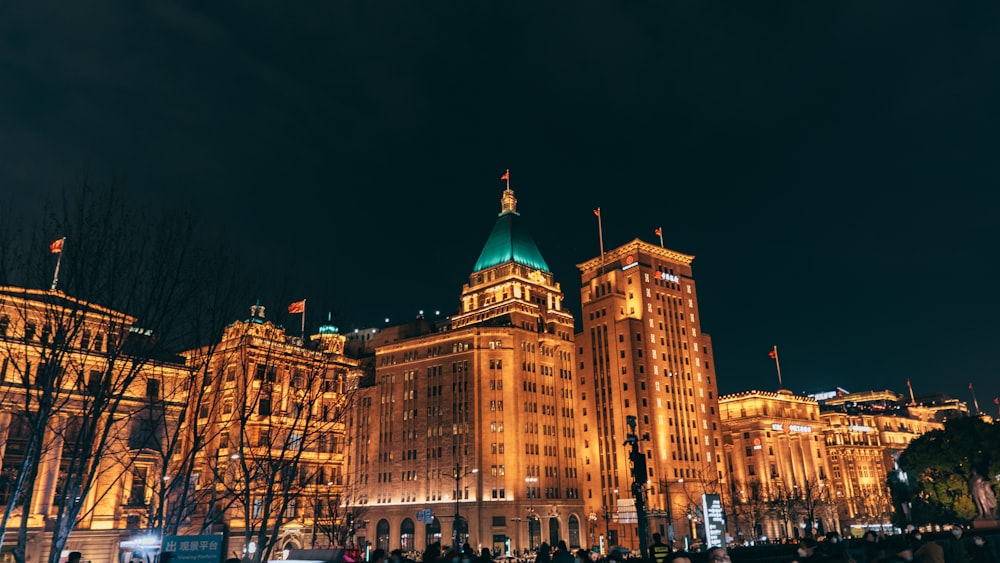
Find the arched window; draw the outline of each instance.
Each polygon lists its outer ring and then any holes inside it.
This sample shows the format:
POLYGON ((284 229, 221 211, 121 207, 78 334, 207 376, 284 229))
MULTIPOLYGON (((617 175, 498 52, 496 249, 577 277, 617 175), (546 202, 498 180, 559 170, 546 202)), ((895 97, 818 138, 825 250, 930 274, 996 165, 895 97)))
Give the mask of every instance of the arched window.
POLYGON ((580 539, 580 529, 579 520, 576 515, 570 515, 568 522, 569 540, 569 546, 572 548, 576 548, 581 546, 580 539))
POLYGON ((389 549, 389 530, 390 528, 389 523, 386 519, 382 519, 377 523, 376 532, 376 547, 388 551, 389 549))
POLYGON ((400 530, 401 538, 400 547, 404 552, 415 550, 414 541, 414 524, 413 520, 409 518, 406 518, 402 521, 400 530))
POLYGON ((549 542, 550 546, 556 546, 560 540, 560 527, 559 522, 557 518, 554 517, 549 519, 549 542))
POLYGON ((529 548, 535 551, 541 542, 541 531, 540 522, 537 516, 529 516, 529 548))
POLYGON ((433 517, 433 522, 425 527, 426 532, 425 541, 425 549, 434 543, 441 541, 441 525, 437 517, 433 517))

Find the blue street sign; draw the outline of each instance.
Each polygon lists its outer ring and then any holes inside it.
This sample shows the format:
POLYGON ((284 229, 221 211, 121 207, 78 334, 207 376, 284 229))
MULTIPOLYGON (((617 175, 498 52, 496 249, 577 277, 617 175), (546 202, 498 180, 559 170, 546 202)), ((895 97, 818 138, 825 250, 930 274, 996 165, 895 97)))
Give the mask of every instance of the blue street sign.
POLYGON ((169 552, 173 553, 173 561, 177 563, 218 563, 221 559, 222 535, 194 535, 190 536, 164 536, 160 553, 169 552))

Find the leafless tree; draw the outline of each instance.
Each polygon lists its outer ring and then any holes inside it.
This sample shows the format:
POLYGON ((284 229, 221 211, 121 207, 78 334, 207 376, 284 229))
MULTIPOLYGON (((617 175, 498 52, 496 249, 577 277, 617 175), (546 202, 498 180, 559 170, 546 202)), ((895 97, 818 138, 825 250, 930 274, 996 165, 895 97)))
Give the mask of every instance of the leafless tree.
POLYGON ((800 510, 798 500, 794 491, 790 491, 779 481, 774 481, 769 489, 768 494, 769 501, 768 504, 768 512, 780 525, 781 539, 786 539, 790 537, 789 531, 796 520, 800 510))
POLYGON ((5 327, 0 337, 5 405, 13 411, 8 443, 16 443, 16 451, 7 450, 3 465, 18 469, 18 478, 11 486, 0 525, 1 542, 16 511, 20 512, 15 560, 22 563, 31 514, 42 514, 53 533, 48 562, 58 563, 70 533, 82 518, 93 516, 106 495, 106 470, 125 471, 137 454, 163 446, 159 438, 135 449, 136 441, 162 434, 152 426, 141 430, 136 423, 147 396, 173 387, 179 360, 169 355, 170 344, 177 341, 188 301, 199 289, 202 272, 196 272, 189 259, 195 245, 196 221, 190 213, 140 209, 132 206, 115 185, 96 187, 86 176, 64 192, 61 200, 47 206, 45 217, 30 229, 15 232, 14 241, 0 242, 5 290, 0 297, 5 327), (50 253, 49 242, 65 237, 61 253, 50 253))
POLYGON ((836 507, 828 487, 820 480, 806 478, 802 483, 794 488, 796 500, 802 516, 806 519, 806 535, 813 535, 816 525, 825 519, 828 523, 836 515, 836 507))
POLYGON ((756 541, 763 535, 764 524, 769 514, 769 500, 766 489, 758 479, 752 479, 745 482, 734 482, 732 500, 730 506, 731 521, 738 534, 744 538, 756 541))

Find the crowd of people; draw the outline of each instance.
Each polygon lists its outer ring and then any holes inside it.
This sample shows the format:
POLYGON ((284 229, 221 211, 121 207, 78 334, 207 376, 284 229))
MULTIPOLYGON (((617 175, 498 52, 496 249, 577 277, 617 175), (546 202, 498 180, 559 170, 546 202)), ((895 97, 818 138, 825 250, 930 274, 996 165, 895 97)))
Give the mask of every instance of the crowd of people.
MULTIPOLYGON (((819 538, 805 537, 797 541, 794 554, 784 545, 727 548, 720 546, 711 547, 701 553, 676 550, 663 542, 658 534, 653 534, 653 542, 649 547, 648 563, 732 563, 733 559, 738 563, 1000 563, 996 550, 1000 545, 1000 534, 991 538, 975 532, 968 534, 960 528, 954 528, 945 535, 934 535, 910 528, 904 534, 888 535, 870 531, 860 538, 843 538, 836 532, 830 532, 819 538)), ((459 549, 451 548, 442 549, 441 543, 432 544, 421 554, 405 554, 398 549, 388 553, 379 548, 372 552, 369 563, 496 563, 497 559, 488 547, 478 552, 467 543, 459 549)), ((586 549, 570 550, 565 541, 559 541, 555 547, 543 542, 532 555, 534 563, 623 563, 627 559, 635 559, 625 550, 613 549, 603 556, 586 549)))

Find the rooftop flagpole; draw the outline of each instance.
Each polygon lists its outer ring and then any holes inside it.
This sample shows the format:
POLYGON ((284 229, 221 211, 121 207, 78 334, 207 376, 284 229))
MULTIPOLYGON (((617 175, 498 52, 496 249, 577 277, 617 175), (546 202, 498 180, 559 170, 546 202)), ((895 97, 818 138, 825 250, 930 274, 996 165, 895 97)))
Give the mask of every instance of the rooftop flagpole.
POLYGON ((301 299, 303 300, 291 303, 288 307, 288 314, 301 314, 301 336, 304 345, 305 339, 305 319, 306 299, 301 299))
POLYGON ((601 266, 603 267, 605 262, 604 255, 603 235, 601 213, 600 207, 597 208, 592 211, 598 219, 599 233, 599 239, 601 259, 601 266))
POLYGON ((63 237, 49 244, 50 253, 58 254, 58 256, 50 291, 55 291, 57 287, 63 249, 66 237, 63 237))
POLYGON ((980 414, 980 410, 973 385, 970 381, 968 387, 969 389, 972 393, 973 402, 975 410, 977 415, 980 414))
POLYGON ((916 404, 912 387, 910 379, 908 378, 906 382, 907 388, 908 386, 911 402, 910 404, 916 404))
POLYGON ((770 357, 775 360, 775 362, 779 384, 779 390, 783 387, 782 378, 780 368, 780 364, 778 354, 777 346, 775 344, 769 354, 770 357))
POLYGON ((659 240, 661 248, 665 247, 664 246, 663 237, 662 227, 657 227, 654 231, 654 232, 659 238, 659 240))

